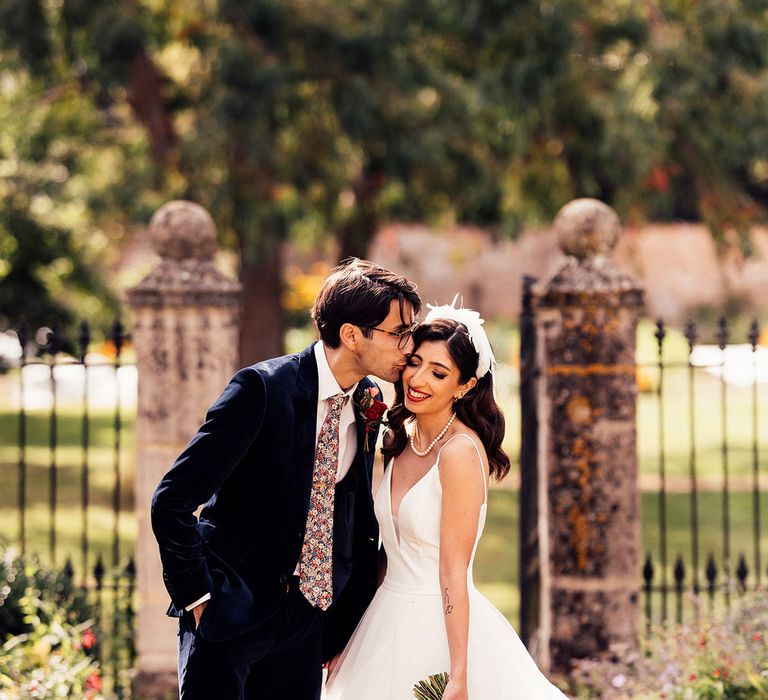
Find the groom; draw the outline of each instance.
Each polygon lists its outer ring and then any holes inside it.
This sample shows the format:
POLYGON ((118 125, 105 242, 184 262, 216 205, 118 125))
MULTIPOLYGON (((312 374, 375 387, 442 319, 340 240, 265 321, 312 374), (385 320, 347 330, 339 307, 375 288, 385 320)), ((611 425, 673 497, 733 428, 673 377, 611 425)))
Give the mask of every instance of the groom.
POLYGON ((184 700, 241 698, 315 700, 321 696, 322 663, 342 649, 372 597, 375 586, 378 535, 371 494, 373 451, 378 423, 364 407, 381 394, 369 374, 394 383, 405 364, 420 303, 414 283, 372 263, 352 258, 333 272, 321 288, 311 313, 322 339, 299 353, 265 361, 238 371, 210 409, 202 426, 159 484, 152 501, 152 526, 159 544, 165 583, 172 600, 168 615, 179 617, 179 694, 184 700))

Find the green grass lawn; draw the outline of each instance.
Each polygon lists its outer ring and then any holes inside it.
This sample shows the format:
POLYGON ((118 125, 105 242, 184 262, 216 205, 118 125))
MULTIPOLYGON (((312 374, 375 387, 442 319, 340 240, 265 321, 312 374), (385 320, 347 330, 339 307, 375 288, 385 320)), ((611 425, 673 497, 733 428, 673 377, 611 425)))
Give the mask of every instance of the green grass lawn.
MULTIPOLYGON (((752 449, 754 434, 752 387, 728 387, 726 396, 727 418, 723 424, 720 380, 697 370, 693 416, 691 418, 687 370, 670 370, 665 378, 663 397, 664 419, 663 423, 666 472, 672 476, 687 476, 689 472, 691 440, 691 419, 693 423, 697 476, 705 478, 720 478, 723 466, 722 447, 724 434, 728 445, 728 460, 729 474, 738 478, 750 477, 753 465, 752 449)), ((641 474, 656 474, 659 469, 661 438, 660 401, 654 393, 642 393, 638 400, 638 451, 641 474)), ((758 429, 768 416, 768 391, 763 387, 758 394, 757 411, 758 429)), ((763 429, 763 435, 758 434, 758 446, 764 461, 768 448, 768 437, 763 429)))
MULTIPOLYGON (((89 569, 95 564, 97 555, 101 553, 107 566, 111 563, 116 520, 119 534, 120 550, 127 558, 132 551, 136 535, 136 523, 133 517, 134 431, 134 414, 123 412, 119 451, 115 447, 114 413, 98 413, 89 416, 90 446, 87 452, 89 482, 87 524, 89 544, 89 569), (116 519, 113 506, 113 495, 116 482, 116 461, 120 479, 120 511, 116 519)), ((56 535, 56 561, 61 564, 69 557, 78 568, 82 561, 80 545, 83 516, 81 504, 83 452, 81 445, 82 415, 70 408, 58 412, 56 428, 58 446, 55 452, 57 500, 54 524, 56 535)), ((49 552, 51 473, 50 424, 48 412, 35 412, 27 415, 26 482, 26 530, 28 551, 39 553, 47 561, 49 552)), ((20 529, 18 502, 19 481, 18 412, 2 411, 0 417, 0 535, 5 542, 16 543, 20 529)))

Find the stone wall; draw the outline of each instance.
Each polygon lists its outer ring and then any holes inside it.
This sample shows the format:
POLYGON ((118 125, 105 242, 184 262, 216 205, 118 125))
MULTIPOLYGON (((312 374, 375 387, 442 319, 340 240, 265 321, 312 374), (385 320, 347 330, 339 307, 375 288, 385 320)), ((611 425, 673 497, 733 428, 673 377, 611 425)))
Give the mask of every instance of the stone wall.
MULTIPOLYGON (((460 290, 467 305, 479 309, 484 316, 517 319, 520 311, 520 296, 523 274, 542 278, 559 267, 565 261, 552 230, 526 230, 515 240, 494 240, 487 232, 469 227, 460 227, 437 231, 417 224, 389 224, 382 227, 372 243, 370 258, 416 280, 425 301, 446 303, 460 290)), ((754 255, 742 261, 731 255, 720 261, 712 238, 706 227, 700 224, 670 223, 625 226, 613 258, 640 280, 646 290, 646 312, 651 318, 662 317, 669 323, 680 324, 700 307, 722 308, 730 297, 759 313, 768 314, 768 229, 756 228, 753 235, 754 255)), ((136 231, 122 253, 118 280, 135 279, 135 270, 151 268, 154 255, 148 232, 136 231)), ((219 251, 216 264, 234 275, 238 263, 232 254, 219 251)), ((285 258, 303 267, 308 265, 304 255, 288 245, 285 258)), ((335 256, 331 252, 326 257, 329 264, 336 264, 335 256)))
MULTIPOLYGON (((424 301, 447 303, 458 290, 464 295, 466 305, 479 309, 484 316, 516 319, 519 313, 523 274, 543 278, 561 266, 565 260, 553 230, 524 231, 517 240, 494 241, 485 231, 464 227, 438 232, 419 225, 391 224, 381 229, 371 248, 370 258, 417 281, 424 301)), ((641 227, 625 227, 612 258, 636 277, 646 290, 646 313, 652 317, 661 317, 671 323, 680 323, 701 307, 722 308, 728 300, 736 300, 748 308, 768 314, 768 229, 756 228, 753 235, 754 255, 742 261, 732 253, 720 261, 713 240, 705 226, 697 224, 648 224, 641 227)))

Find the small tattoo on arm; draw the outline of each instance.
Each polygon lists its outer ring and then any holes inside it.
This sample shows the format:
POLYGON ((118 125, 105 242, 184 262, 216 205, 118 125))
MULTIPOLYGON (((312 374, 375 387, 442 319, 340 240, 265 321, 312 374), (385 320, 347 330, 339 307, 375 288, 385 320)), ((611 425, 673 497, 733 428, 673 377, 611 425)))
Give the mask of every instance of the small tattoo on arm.
POLYGON ((445 608, 445 614, 450 614, 452 611, 454 606, 450 603, 447 586, 444 590, 445 608))

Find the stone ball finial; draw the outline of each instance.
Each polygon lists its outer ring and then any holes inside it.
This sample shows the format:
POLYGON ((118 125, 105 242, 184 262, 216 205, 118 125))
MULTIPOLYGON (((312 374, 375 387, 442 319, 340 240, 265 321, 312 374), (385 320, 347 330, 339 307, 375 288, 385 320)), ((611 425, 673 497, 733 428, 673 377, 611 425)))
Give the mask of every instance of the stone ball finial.
POLYGON ((561 208, 555 218, 553 225, 560 248, 567 255, 583 260, 600 256, 608 256, 617 244, 621 228, 619 218, 612 208, 599 200, 590 198, 581 198, 573 200, 561 208))
POLYGON ((161 257, 179 260, 188 259, 211 260, 217 249, 216 231, 213 219, 205 208, 193 202, 184 200, 175 200, 167 203, 157 210, 150 221, 150 233, 155 250, 161 257))

